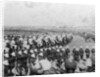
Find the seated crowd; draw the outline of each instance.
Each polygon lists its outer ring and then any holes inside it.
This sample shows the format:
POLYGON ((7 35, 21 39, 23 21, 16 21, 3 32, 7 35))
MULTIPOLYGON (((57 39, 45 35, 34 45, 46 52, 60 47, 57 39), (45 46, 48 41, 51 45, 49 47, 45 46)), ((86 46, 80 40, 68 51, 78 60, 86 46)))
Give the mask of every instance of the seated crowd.
POLYGON ((3 66, 4 72, 4 76, 19 76, 34 75, 51 74, 55 74, 72 73, 89 72, 94 72, 95 70, 95 49, 94 47, 90 49, 86 45, 86 47, 84 50, 82 47, 76 48, 77 47, 72 48, 72 51, 68 45, 73 39, 73 35, 71 34, 64 35, 66 34, 57 35, 53 34, 55 35, 38 35, 26 36, 8 35, 4 36, 4 54, 3 52, 4 57, 3 62, 4 68, 3 66))

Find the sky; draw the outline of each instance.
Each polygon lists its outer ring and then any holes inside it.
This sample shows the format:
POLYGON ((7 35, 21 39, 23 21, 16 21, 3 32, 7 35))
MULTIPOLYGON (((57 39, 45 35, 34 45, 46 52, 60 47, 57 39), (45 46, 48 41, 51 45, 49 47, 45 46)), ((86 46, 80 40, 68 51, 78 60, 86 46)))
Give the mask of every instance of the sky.
POLYGON ((52 27, 55 26, 57 27, 64 26, 80 27, 83 28, 81 27, 87 28, 85 27, 90 28, 90 27, 93 28, 95 27, 95 9, 94 5, 90 5, 74 4, 58 3, 52 3, 38 2, 22 1, 10 1, 5 3, 4 12, 4 26, 17 26, 15 27, 20 26, 37 26, 35 27, 52 26, 52 27))

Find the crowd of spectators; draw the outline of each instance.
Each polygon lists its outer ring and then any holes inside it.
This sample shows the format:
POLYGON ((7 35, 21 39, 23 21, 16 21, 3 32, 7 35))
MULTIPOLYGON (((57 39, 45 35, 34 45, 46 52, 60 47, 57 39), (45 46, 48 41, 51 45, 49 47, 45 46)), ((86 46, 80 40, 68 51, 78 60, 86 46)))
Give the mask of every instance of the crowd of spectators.
POLYGON ((27 36, 23 35, 8 35, 4 36, 4 40, 3 44, 4 48, 3 56, 4 56, 3 60, 3 64, 4 76, 19 76, 34 75, 51 74, 56 74, 71 73, 75 73, 90 72, 94 72, 95 70, 95 48, 93 47, 90 49, 87 45, 85 49, 82 48, 82 46, 78 47, 79 48, 75 47, 71 49, 73 50, 70 50, 69 44, 73 39, 73 35, 71 34, 43 34, 41 35, 31 35, 27 36))

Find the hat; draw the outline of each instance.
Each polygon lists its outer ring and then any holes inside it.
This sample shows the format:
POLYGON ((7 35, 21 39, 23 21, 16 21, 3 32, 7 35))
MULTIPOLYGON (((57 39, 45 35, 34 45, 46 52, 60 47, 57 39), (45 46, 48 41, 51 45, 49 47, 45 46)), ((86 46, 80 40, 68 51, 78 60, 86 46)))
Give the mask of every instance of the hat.
POLYGON ((36 36, 33 36, 32 39, 35 40, 36 38, 36 36))
POLYGON ((55 49, 54 45, 52 48, 53 49, 55 49))
POLYGON ((95 53, 95 48, 92 48, 91 51, 93 53, 95 53))
POLYGON ((9 65, 9 64, 8 60, 4 60, 3 63, 5 65, 9 65))
POLYGON ((57 48, 57 52, 60 52, 59 48, 58 50, 57 48))
POLYGON ((79 48, 75 48, 77 52, 78 50, 79 52, 79 48))
POLYGON ((45 52, 47 49, 48 48, 44 48, 45 52))
POLYGON ((33 58, 35 58, 35 54, 34 53, 30 56, 33 58))
POLYGON ((11 45, 15 45, 15 41, 13 39, 11 42, 11 45))
POLYGON ((18 39, 21 41, 23 41, 23 38, 21 37, 18 39))
POLYGON ((17 47, 17 45, 14 45, 15 50, 17 47))
POLYGON ((31 49, 30 52, 31 53, 35 52, 31 49))
POLYGON ((28 53, 27 50, 24 50, 24 53, 27 54, 28 53))
POLYGON ((62 48, 61 44, 59 47, 60 48, 62 48))
POLYGON ((22 50, 18 51, 18 54, 22 55, 22 51, 20 51, 22 50))
POLYGON ((9 44, 9 40, 5 40, 6 45, 8 42, 9 44))
POLYGON ((30 45, 31 43, 32 45, 32 39, 31 38, 28 40, 30 45))
POLYGON ((54 46, 57 48, 58 48, 58 45, 54 46))
POLYGON ((43 55, 42 51, 40 54, 39 52, 39 56, 43 56, 43 55))
POLYGON ((26 45, 26 48, 29 49, 30 47, 30 45, 26 45))
POLYGON ((37 52, 37 49, 34 49, 34 52, 37 52))
POLYGON ((9 54, 7 53, 5 53, 4 56, 5 58, 9 58, 9 54))
POLYGON ((43 48, 41 48, 40 51, 43 51, 43 48))
POLYGON ((51 47, 47 48, 50 50, 51 50, 51 47))
POLYGON ((28 41, 23 41, 26 46, 27 42, 28 41))
POLYGON ((15 52, 12 52, 11 54, 14 58, 16 56, 15 52))
POLYGON ((9 48, 5 47, 5 49, 4 49, 7 54, 9 52, 9 48))
POLYGON ((85 52, 86 53, 90 53, 90 51, 89 47, 86 47, 85 52))
POLYGON ((65 51, 65 49, 63 48, 60 50, 65 51))

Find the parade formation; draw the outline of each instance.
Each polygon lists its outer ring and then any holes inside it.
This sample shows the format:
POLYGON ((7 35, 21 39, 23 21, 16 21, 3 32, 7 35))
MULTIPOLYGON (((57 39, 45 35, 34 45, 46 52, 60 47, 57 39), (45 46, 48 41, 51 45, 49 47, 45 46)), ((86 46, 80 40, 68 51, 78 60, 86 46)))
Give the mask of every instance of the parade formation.
POLYGON ((29 36, 21 35, 5 35, 4 37, 3 44, 4 48, 3 57, 3 64, 4 76, 18 76, 35 75, 52 74, 57 74, 74 73, 90 72, 94 72, 95 70, 95 47, 92 47, 90 50, 89 47, 87 47, 84 49, 83 50, 82 46, 78 47, 73 47, 71 51, 69 45, 72 41, 74 36, 73 34, 69 34, 63 33, 61 34, 46 34, 28 35, 29 36))

